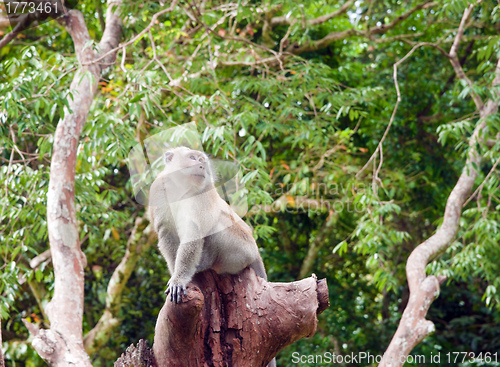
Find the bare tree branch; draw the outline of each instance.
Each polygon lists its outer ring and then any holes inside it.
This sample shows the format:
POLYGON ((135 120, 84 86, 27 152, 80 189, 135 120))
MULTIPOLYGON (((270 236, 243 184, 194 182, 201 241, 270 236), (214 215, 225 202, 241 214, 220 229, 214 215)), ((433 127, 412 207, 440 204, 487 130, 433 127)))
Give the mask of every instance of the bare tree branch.
MULTIPOLYGON (((385 354, 382 362, 379 366, 387 367, 402 366, 401 357, 409 354, 414 347, 435 330, 434 324, 425 318, 431 304, 439 296, 440 284, 446 277, 427 276, 425 269, 428 263, 447 249, 457 233, 463 205, 470 194, 478 174, 481 158, 480 152, 476 149, 483 143, 481 135, 487 124, 487 118, 497 112, 499 103, 497 87, 500 83, 500 57, 495 70, 496 74, 491 86, 493 99, 488 100, 487 104, 480 109, 480 119, 469 141, 469 150, 466 162, 460 176, 447 201, 442 225, 435 234, 413 250, 408 259, 406 269, 410 293, 408 304, 403 314, 397 330, 385 354)), ((465 11, 464 17, 469 16, 465 11)))
POLYGON ((387 136, 390 129, 394 120, 398 107, 401 100, 401 95, 397 78, 397 69, 400 64, 404 62, 407 58, 411 56, 416 49, 423 46, 431 46, 436 48, 447 57, 448 55, 441 47, 433 43, 423 42, 414 46, 404 57, 394 64, 393 69, 393 77, 397 95, 397 99, 390 120, 386 129, 377 147, 370 158, 362 168, 358 172, 356 175, 357 179, 361 174, 375 158, 380 152, 381 158, 379 164, 378 169, 374 171, 374 183, 377 179, 377 175, 380 170, 381 166, 383 162, 382 147, 384 141, 387 136))
POLYGON ((39 265, 45 261, 49 260, 51 258, 51 254, 50 249, 48 249, 35 257, 31 260, 29 264, 32 269, 36 269, 39 265))
MULTIPOLYGON (((69 92, 72 98, 68 100, 69 107, 61 111, 62 118, 58 123, 54 138, 47 203, 47 219, 50 247, 55 274, 54 295, 45 310, 52 326, 47 330, 41 330, 24 320, 25 324, 34 337, 32 345, 43 359, 53 366, 67 366, 69 360, 78 365, 92 367, 89 358, 83 347, 82 322, 83 318, 84 270, 86 259, 80 247, 76 217, 75 201, 75 166, 80 133, 84 125, 97 89, 98 82, 104 65, 93 63, 87 66, 81 66, 74 76, 69 92)), ((86 64, 98 56, 92 47, 87 47, 91 39, 82 13, 76 10, 70 10, 68 14, 58 19, 72 37, 77 58, 81 64, 86 64)), ((108 0, 108 10, 106 20, 106 26, 101 43, 101 51, 107 53, 102 59, 109 55, 108 61, 115 56, 108 51, 116 46, 121 35, 119 12, 121 0, 108 0)))
POLYGON ((408 40, 410 38, 414 38, 423 36, 426 33, 422 32, 418 33, 408 34, 404 34, 390 37, 386 37, 382 38, 381 37, 373 39, 376 43, 388 43, 396 41, 401 41, 412 44, 413 45, 416 43, 408 40))
POLYGON ((367 33, 375 34, 379 34, 384 33, 391 29, 417 11, 420 10, 429 8, 438 4, 437 2, 432 2, 428 0, 421 4, 420 4, 407 12, 401 15, 394 20, 388 24, 383 24, 379 26, 372 28, 367 33))
POLYGON ((24 30, 29 23, 29 17, 27 16, 23 16, 21 21, 18 22, 11 32, 7 33, 0 41, 0 49, 1 49, 9 43, 23 30, 24 30))
POLYGON ((218 38, 226 40, 231 40, 244 43, 250 45, 268 52, 273 54, 275 57, 274 59, 280 63, 281 63, 280 54, 277 52, 266 46, 255 43, 243 37, 223 36, 219 34, 205 23, 201 20, 200 15, 201 17, 201 12, 198 8, 194 0, 192 7, 196 10, 198 14, 189 12, 183 7, 184 11, 189 15, 195 18, 196 22, 200 24, 205 28, 206 32, 212 34, 218 38))
POLYGON ((391 29, 417 11, 423 9, 433 6, 437 3, 427 1, 415 7, 406 13, 401 15, 391 22, 391 23, 372 28, 368 30, 357 30, 353 28, 339 32, 332 32, 320 40, 312 41, 301 46, 293 45, 288 48, 287 51, 297 55, 307 52, 315 51, 326 47, 335 41, 340 39, 344 39, 355 35, 369 37, 374 34, 381 34, 386 32, 391 29))
MULTIPOLYGON (((148 32, 156 23, 157 18, 164 14, 172 11, 175 7, 177 3, 177 0, 173 0, 170 7, 162 10, 154 14, 148 26, 147 26, 137 35, 130 40, 113 48, 109 49, 97 58, 88 62, 81 64, 84 65, 90 65, 101 61, 111 54, 116 52, 118 50, 126 47, 138 40, 148 32)), ((102 43, 109 43, 107 38, 106 31, 101 42, 102 43)))
POLYGON ((491 176, 500 162, 500 156, 495 162, 494 164, 483 181, 474 192, 463 205, 463 207, 467 206, 467 204, 477 196, 482 190, 485 184, 491 176))
MULTIPOLYGON (((199 14, 192 14, 186 9, 184 9, 188 15, 198 23, 203 25, 208 32, 219 38, 227 40, 231 40, 248 44, 272 53, 274 57, 259 58, 254 52, 255 61, 217 61, 216 67, 252 67, 260 65, 278 64, 282 65, 283 61, 288 57, 325 48, 332 43, 338 40, 342 40, 354 36, 370 37, 375 34, 382 34, 393 28, 418 10, 425 9, 437 4, 428 0, 423 3, 415 7, 406 13, 399 16, 389 24, 383 25, 366 30, 359 30, 352 28, 343 31, 333 32, 321 39, 309 42, 303 45, 291 44, 283 53, 282 49, 285 42, 280 42, 280 52, 276 52, 266 46, 260 45, 242 37, 223 36, 217 33, 214 29, 203 23, 200 19, 199 14)), ((308 21, 307 23, 311 25, 315 25, 339 15, 346 11, 353 3, 349 0, 341 8, 334 12, 308 21)), ((290 17, 282 16, 284 17, 275 17, 265 23, 268 28, 272 22, 275 25, 288 24, 292 24, 298 20, 290 17)), ((411 35, 395 36, 394 40, 399 39, 404 40, 411 35)), ((412 36, 418 36, 421 34, 416 34, 412 36)))
POLYGON ((326 47, 335 41, 348 38, 355 35, 361 36, 365 34, 365 32, 353 28, 338 32, 334 32, 329 34, 323 38, 319 40, 309 42, 301 46, 297 46, 296 44, 289 46, 286 51, 298 55, 307 52, 315 51, 326 47))
POLYGON ((457 33, 455 37, 449 53, 451 62, 456 74, 459 79, 465 80, 470 90, 471 95, 478 111, 481 111, 483 107, 483 103, 480 97, 474 90, 472 81, 467 77, 459 61, 457 53, 460 43, 462 39, 467 22, 476 4, 480 4, 482 0, 478 0, 475 4, 470 4, 465 10, 460 23, 457 33))
POLYGON ((329 217, 325 221, 321 227, 317 232, 315 237, 309 246, 308 251, 302 263, 299 273, 298 279, 302 279, 306 277, 311 274, 313 269, 314 263, 319 253, 323 246, 326 242, 326 239, 330 232, 336 220, 334 220, 334 215, 338 216, 331 211, 329 217))

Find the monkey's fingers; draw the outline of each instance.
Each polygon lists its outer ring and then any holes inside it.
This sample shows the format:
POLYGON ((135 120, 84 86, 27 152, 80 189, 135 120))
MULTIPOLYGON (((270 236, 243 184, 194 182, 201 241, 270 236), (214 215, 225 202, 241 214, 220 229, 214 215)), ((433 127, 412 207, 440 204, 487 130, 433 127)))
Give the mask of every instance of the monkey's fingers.
POLYGON ((186 289, 182 284, 177 286, 177 303, 181 303, 182 301, 182 291, 184 291, 184 295, 187 295, 186 290, 186 289))
POLYGON ((179 300, 180 298, 181 295, 180 294, 182 289, 182 292, 186 298, 187 296, 187 291, 185 286, 183 285, 181 285, 179 291, 179 300))
POLYGON ((182 291, 184 287, 183 285, 180 285, 176 286, 176 293, 177 297, 176 302, 178 304, 182 302, 182 291))
POLYGON ((177 296, 177 290, 175 285, 170 287, 173 289, 171 289, 170 298, 171 302, 173 302, 178 303, 176 302, 177 296))
POLYGON ((182 302, 182 294, 183 292, 185 296, 187 296, 187 292, 185 286, 183 285, 174 285, 172 288, 171 297, 171 301, 176 303, 178 304, 182 302))

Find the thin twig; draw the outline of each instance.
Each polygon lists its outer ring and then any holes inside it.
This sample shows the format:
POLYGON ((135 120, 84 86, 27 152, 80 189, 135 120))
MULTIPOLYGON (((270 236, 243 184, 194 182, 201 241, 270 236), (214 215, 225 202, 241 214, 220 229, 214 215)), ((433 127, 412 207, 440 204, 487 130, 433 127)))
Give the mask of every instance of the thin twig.
POLYGON ((452 45, 450 51, 449 56, 453 67, 457 76, 461 79, 465 80, 470 90, 470 94, 479 112, 482 110, 484 106, 483 102, 480 97, 474 90, 472 81, 467 77, 458 59, 457 53, 458 49, 466 28, 466 24, 475 6, 481 3, 483 0, 478 0, 475 4, 471 4, 465 9, 458 29, 452 45))
POLYGON ((487 175, 483 181, 474 192, 467 200, 463 205, 462 207, 465 207, 477 194, 481 192, 485 184, 494 171, 500 162, 500 156, 496 161, 487 175))
POLYGON ((154 14, 148 26, 147 26, 136 36, 127 42, 120 44, 99 57, 91 61, 81 64, 84 65, 90 65, 98 62, 102 60, 111 54, 120 49, 128 46, 144 36, 155 24, 158 17, 166 13, 173 11, 178 0, 173 0, 170 7, 162 10, 154 14))
POLYGON ((153 59, 162 69, 168 78, 170 83, 173 79, 172 78, 163 64, 158 58, 156 52, 156 45, 155 45, 151 31, 148 31, 149 37, 150 37, 151 45, 153 52, 153 59))
POLYGON ((127 73, 127 71, 125 67, 126 53, 126 47, 123 47, 122 50, 122 58, 120 66, 123 72, 126 73, 127 73))
MULTIPOLYGON (((399 104, 401 100, 401 95, 399 86, 397 78, 397 70, 398 66, 411 56, 419 47, 426 46, 431 46, 437 48, 443 54, 447 55, 445 51, 441 47, 436 44, 427 42, 423 42, 414 46, 404 57, 394 64, 393 69, 393 77, 396 91, 397 95, 397 100, 395 105, 388 125, 377 147, 370 158, 366 163, 356 175, 356 178, 359 178, 360 174, 364 171, 379 152, 384 141, 387 136, 390 129, 393 123, 399 104)), ((379 169, 373 173, 378 173, 379 169)))
POLYGON ((200 24, 204 27, 207 32, 211 33, 217 37, 226 40, 231 40, 244 43, 266 51, 273 54, 275 59, 281 64, 281 59, 282 55, 275 51, 263 45, 255 43, 243 37, 223 36, 219 34, 206 24, 200 19, 201 13, 194 0, 192 5, 188 2, 192 8, 197 10, 198 14, 193 13, 192 15, 196 18, 196 22, 200 24))

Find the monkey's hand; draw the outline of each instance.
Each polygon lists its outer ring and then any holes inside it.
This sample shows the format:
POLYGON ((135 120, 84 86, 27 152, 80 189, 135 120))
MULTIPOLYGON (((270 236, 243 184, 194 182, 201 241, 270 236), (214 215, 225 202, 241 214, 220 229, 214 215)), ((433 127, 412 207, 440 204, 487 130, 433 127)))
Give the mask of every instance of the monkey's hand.
POLYGON ((187 297, 187 293, 185 284, 178 284, 181 282, 177 282, 173 277, 168 281, 167 286, 167 288, 165 292, 167 296, 170 294, 170 300, 173 302, 178 303, 176 304, 181 303, 181 293, 183 293, 185 297, 186 295, 187 297))

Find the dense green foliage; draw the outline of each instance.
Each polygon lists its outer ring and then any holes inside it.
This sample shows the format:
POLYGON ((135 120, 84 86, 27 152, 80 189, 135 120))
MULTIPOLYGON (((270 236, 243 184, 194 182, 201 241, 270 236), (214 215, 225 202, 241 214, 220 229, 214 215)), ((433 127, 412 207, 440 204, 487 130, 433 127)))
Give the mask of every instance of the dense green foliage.
MULTIPOLYGON (((285 1, 205 2, 201 5, 182 1, 172 13, 162 15, 149 33, 128 47, 125 60, 119 51, 117 61, 106 70, 81 137, 76 170, 76 202, 82 248, 87 257, 84 322, 85 333, 101 318, 108 280, 123 254, 136 217, 144 215, 144 207, 134 200, 126 161, 131 148, 149 136, 179 124, 195 122, 207 152, 218 158, 237 161, 241 167, 252 212, 245 218, 253 227, 271 281, 292 281, 311 272, 328 279, 331 306, 320 317, 317 335, 294 344, 278 355, 278 366, 293 366, 292 353, 384 354, 408 299, 405 266, 410 251, 433 233, 440 222, 447 199, 464 165, 468 138, 478 120, 468 86, 457 79, 449 60, 433 47, 420 47, 397 70, 402 100, 383 146, 383 165, 375 176, 380 158, 358 175, 385 133, 396 101, 392 67, 418 42, 433 42, 448 51, 468 1, 444 1, 417 11, 383 32, 361 33, 392 22, 418 5, 419 1, 355 1, 346 12, 316 26, 305 22, 338 9, 343 3, 321 0, 285 1), (302 45, 351 28, 360 31, 319 48, 265 64, 233 65, 229 62, 249 62, 265 59, 295 43, 302 45), (298 21, 265 30, 266 17, 287 15, 298 21), (200 20, 214 29, 207 36, 200 20), (268 206, 279 198, 282 205, 268 206)), ((53 134, 67 104, 69 86, 77 66, 70 35, 53 21, 31 29, 0 50, 0 269, 0 308, 7 365, 39 366, 43 363, 27 343, 28 335, 21 318, 46 326, 43 309, 53 292, 53 275, 50 260, 32 270, 29 260, 48 249, 46 206, 53 134)), ((449 277, 428 316, 438 330, 417 347, 414 354, 461 352, 500 352, 500 258, 499 175, 495 163, 500 155, 500 140, 490 148, 481 147, 485 158, 476 187, 484 182, 481 193, 465 207, 456 241, 439 259, 430 264, 427 271, 449 277)), ((94 366, 109 366, 129 344, 143 338, 152 341, 156 316, 163 303, 168 274, 164 261, 154 246, 143 253, 122 297, 121 322, 106 347, 93 357, 94 366)), ((460 60, 477 93, 486 99, 499 52, 499 3, 490 0, 476 7, 459 51, 460 60)), ((124 39, 129 40, 148 25, 153 14, 162 9, 159 3, 126 1, 124 11, 124 39)), ((101 38, 104 1, 81 0, 78 7, 84 14, 91 37, 101 38)), ((500 130, 498 115, 489 118, 484 139, 493 139, 500 130)))

